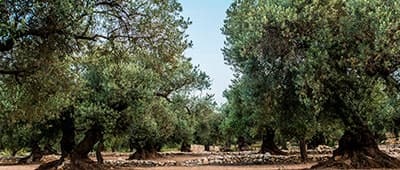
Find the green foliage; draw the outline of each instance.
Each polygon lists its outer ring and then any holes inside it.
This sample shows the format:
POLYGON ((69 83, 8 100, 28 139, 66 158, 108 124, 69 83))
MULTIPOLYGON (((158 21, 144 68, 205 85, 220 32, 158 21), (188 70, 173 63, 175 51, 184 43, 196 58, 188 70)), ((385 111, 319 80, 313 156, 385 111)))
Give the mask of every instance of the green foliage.
MULTIPOLYGON (((315 125, 315 117, 306 113, 310 111, 300 100, 296 93, 297 89, 295 79, 298 72, 295 68, 298 63, 295 58, 284 56, 289 52, 287 39, 277 34, 276 28, 271 24, 268 23, 271 17, 278 20, 281 16, 274 16, 268 15, 273 11, 281 10, 273 1, 238 1, 233 3, 227 12, 227 18, 222 32, 226 35, 226 47, 223 49, 226 61, 233 66, 237 73, 236 80, 229 91, 226 92, 231 114, 231 126, 241 130, 249 129, 239 134, 250 134, 254 136, 264 133, 266 128, 271 128, 281 130, 289 140, 291 137, 302 138, 311 137, 314 132, 312 127, 315 125)), ((279 14, 291 17, 290 10, 282 10, 279 14)))
MULTIPOLYGON (((312 137, 314 127, 337 127, 335 119, 340 119, 345 127, 349 129, 367 124, 377 133, 386 126, 384 122, 397 114, 393 109, 398 100, 399 81, 398 77, 400 64, 399 57, 400 44, 398 38, 400 34, 398 30, 400 24, 397 19, 400 4, 396 1, 361 1, 357 0, 345 1, 340 0, 330 1, 303 1, 281 0, 277 1, 267 0, 258 1, 253 0, 235 1, 228 10, 223 32, 226 36, 226 46, 223 51, 227 62, 232 65, 237 73, 237 81, 252 87, 256 95, 246 95, 247 86, 233 84, 232 92, 237 85, 242 92, 239 94, 231 93, 228 98, 229 102, 234 101, 234 95, 245 101, 251 99, 260 102, 251 108, 264 108, 256 115, 268 115, 267 117, 256 119, 265 122, 275 122, 275 126, 288 136, 306 138, 312 137)), ((233 110, 240 112, 243 106, 233 110)))
POLYGON ((257 121, 257 117, 261 113, 257 111, 263 110, 257 104, 253 103, 254 101, 252 88, 248 86, 245 81, 238 81, 232 85, 230 90, 223 92, 228 101, 223 108, 223 112, 226 114, 224 122, 222 129, 224 129, 224 133, 229 136, 236 137, 241 136, 247 138, 245 139, 250 139, 254 138, 257 134, 261 122, 257 121))
MULTIPOLYGON (((130 136, 125 142, 135 141, 138 146, 167 143, 178 130, 195 125, 196 121, 185 108, 193 102, 190 96, 193 91, 200 91, 209 87, 209 77, 190 63, 190 59, 183 55, 184 50, 192 46, 184 31, 191 22, 181 16, 182 7, 175 0, 161 1, 156 0, 122 1, 70 1, 58 0, 49 2, 6 1, 0 4, 0 108, 0 120, 12 122, 1 135, 8 134, 3 141, 11 141, 15 137, 10 135, 14 124, 25 128, 17 134, 17 138, 27 138, 30 143, 35 133, 31 127, 36 126, 43 127, 48 125, 50 120, 63 121, 59 117, 62 110, 71 106, 75 109, 73 117, 78 139, 83 139, 84 132, 96 125, 105 137, 113 136, 110 141, 104 141, 108 145, 119 145, 115 138, 123 136, 130 136)), ((45 136, 51 135, 38 132, 40 141, 45 136)), ((191 130, 183 136, 190 136, 195 132, 191 130)), ((194 108, 193 112, 204 112, 198 108, 194 108)), ((54 128, 53 134, 58 134, 59 128, 54 128)), ((211 107, 211 103, 201 105, 211 107)), ((23 147, 27 145, 21 141, 23 147)))
POLYGON ((212 96, 207 96, 202 98, 194 99, 191 108, 193 115, 195 132, 193 133, 194 137, 194 143, 205 145, 209 145, 218 144, 222 142, 221 135, 221 130, 219 129, 219 125, 223 118, 221 114, 216 111, 216 104, 213 100, 212 96))

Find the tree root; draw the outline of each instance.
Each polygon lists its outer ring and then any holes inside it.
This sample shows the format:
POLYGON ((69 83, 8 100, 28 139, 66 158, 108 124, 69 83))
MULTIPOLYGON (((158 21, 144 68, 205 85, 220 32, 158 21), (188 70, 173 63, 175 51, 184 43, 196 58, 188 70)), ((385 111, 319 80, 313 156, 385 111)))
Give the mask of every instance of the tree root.
POLYGON ((42 164, 35 170, 47 170, 56 169, 64 163, 64 160, 63 159, 59 159, 59 160, 52 161, 44 164, 42 164))
POLYGON ((334 154, 332 158, 324 162, 322 162, 310 168, 312 169, 332 168, 349 169, 358 169, 381 168, 391 168, 400 169, 400 160, 392 157, 381 151, 376 147, 365 147, 360 149, 355 150, 343 151, 339 152, 338 150, 334 151, 334 154))
POLYGON ((65 161, 64 159, 60 159, 58 160, 57 160, 40 165, 36 170, 54 170, 58 169, 65 170, 89 170, 93 169, 98 170, 104 170, 109 169, 111 168, 103 164, 99 164, 99 163, 94 161, 90 159, 76 159, 69 161, 70 160, 65 161))
POLYGON ((267 152, 271 154, 272 155, 288 155, 288 153, 283 151, 276 147, 271 147, 273 148, 264 148, 260 151, 258 152, 261 154, 265 154, 267 152))
POLYGON ((130 155, 128 159, 129 160, 146 160, 158 158, 162 157, 163 156, 158 153, 154 151, 155 152, 145 151, 140 152, 136 151, 136 152, 130 155))

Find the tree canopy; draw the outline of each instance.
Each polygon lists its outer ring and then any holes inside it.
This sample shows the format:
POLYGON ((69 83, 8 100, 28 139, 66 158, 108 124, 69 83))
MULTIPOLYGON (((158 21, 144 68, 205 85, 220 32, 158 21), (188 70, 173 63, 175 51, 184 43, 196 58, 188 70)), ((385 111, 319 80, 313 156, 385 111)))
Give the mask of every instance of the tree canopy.
MULTIPOLYGON (((192 91, 201 91, 209 87, 209 79, 207 75, 191 64, 191 59, 183 55, 184 50, 192 46, 185 33, 190 21, 181 15, 182 6, 174 0, 162 1, 155 0, 147 1, 59 1, 5 1, 0 3, 1 18, 0 33, 0 113, 1 121, 13 127, 25 127, 19 125, 47 125, 50 120, 55 120, 54 134, 60 134, 53 138, 61 137, 62 162, 67 155, 71 155, 72 159, 87 159, 87 153, 97 145, 102 145, 106 137, 117 137, 122 134, 130 136, 129 141, 137 151, 142 150, 144 145, 154 147, 144 149, 153 149, 164 144, 173 139, 173 134, 180 130, 180 121, 196 121, 190 119, 192 112, 208 115, 213 113, 213 102, 204 102, 201 109, 191 108, 191 102, 198 103, 192 96, 192 91), (209 106, 210 110, 200 111, 209 106)), ((35 142, 47 136, 42 128, 38 133, 35 142)), ((194 135, 191 130, 189 135, 194 135)))
POLYGON ((344 156, 343 160, 349 159, 355 162, 349 167, 378 166, 398 166, 382 160, 392 160, 384 156, 380 157, 369 151, 366 155, 372 155, 378 162, 369 162, 367 166, 357 162, 358 158, 365 159, 356 152, 365 152, 364 148, 376 147, 375 139, 369 130, 377 126, 383 115, 392 115, 397 113, 392 110, 382 109, 382 107, 393 107, 392 103, 382 98, 398 100, 399 72, 399 48, 398 33, 399 23, 397 17, 399 13, 397 1, 340 1, 293 1, 287 0, 275 1, 265 0, 261 1, 251 0, 235 1, 228 10, 223 31, 226 36, 225 59, 233 67, 237 74, 237 79, 246 84, 254 84, 259 81, 262 86, 252 86, 260 91, 256 94, 265 95, 260 98, 250 94, 250 98, 263 101, 256 108, 261 108, 262 104, 268 103, 263 111, 281 122, 277 127, 293 136, 308 137, 307 133, 312 133, 312 127, 327 119, 340 119, 345 132, 335 156, 352 151, 351 155, 361 156, 348 157, 344 156), (371 142, 363 143, 357 139, 371 142))

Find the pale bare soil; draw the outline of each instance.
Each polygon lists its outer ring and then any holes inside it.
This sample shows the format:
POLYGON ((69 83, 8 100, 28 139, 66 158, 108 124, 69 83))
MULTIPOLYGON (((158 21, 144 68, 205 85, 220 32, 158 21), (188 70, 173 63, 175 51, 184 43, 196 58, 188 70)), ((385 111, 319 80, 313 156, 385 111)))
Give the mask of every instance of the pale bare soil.
MULTIPOLYGON (((165 167, 140 167, 122 168, 119 170, 267 170, 290 169, 302 169, 309 168, 316 163, 309 163, 305 164, 282 165, 262 165, 240 166, 207 166, 185 167, 181 166, 165 167)), ((0 166, 0 170, 33 170, 37 168, 40 164, 31 164, 29 165, 14 165, 0 166)), ((186 160, 197 159, 203 156, 175 155, 177 156, 171 156, 155 159, 158 161, 162 161, 173 160, 179 162, 186 160)), ((109 160, 125 159, 128 157, 122 156, 105 156, 104 159, 109 160)))
MULTIPOLYGON (((297 169, 301 169, 310 168, 313 164, 308 163, 308 164, 283 165, 264 165, 242 166, 208 166, 186 167, 182 167, 178 166, 170 167, 156 167, 144 168, 140 167, 130 168, 121 168, 121 170, 274 170, 291 169, 295 170, 297 169)), ((0 166, 0 170, 32 170, 36 169, 39 165, 15 165, 11 166, 0 166)))
MULTIPOLYGON (((185 167, 181 166, 163 167, 139 167, 121 168, 118 170, 267 170, 290 169, 306 169, 316 164, 317 163, 306 163, 304 164, 291 164, 269 165, 261 165, 239 166, 205 166, 185 167)), ((181 162, 186 160, 197 159, 205 156, 197 155, 176 155, 172 156, 168 156, 156 159, 158 161, 164 161, 173 160, 179 162, 181 162)), ((0 165, 0 170, 33 170, 37 168, 40 164, 30 164, 26 165, 0 165)), ((127 154, 124 156, 122 155, 118 156, 108 155, 104 154, 104 160, 124 160, 128 158, 127 154)), ((400 158, 400 155, 396 155, 395 157, 400 158)), ((55 157, 51 159, 58 159, 59 158, 55 157)), ((96 160, 94 157, 92 159, 96 160)), ((45 161, 52 161, 50 160, 45 161)), ((383 148, 386 149, 388 148, 383 148)))
POLYGON ((31 165, 20 165, 4 166, 0 166, 0 170, 32 170, 36 169, 39 165, 37 164, 33 164, 31 165))
POLYGON ((305 169, 309 168, 316 163, 306 163, 308 164, 303 164, 283 165, 261 165, 241 166, 206 166, 186 167, 161 167, 141 168, 124 168, 121 170, 280 170, 287 169, 294 170, 305 169))

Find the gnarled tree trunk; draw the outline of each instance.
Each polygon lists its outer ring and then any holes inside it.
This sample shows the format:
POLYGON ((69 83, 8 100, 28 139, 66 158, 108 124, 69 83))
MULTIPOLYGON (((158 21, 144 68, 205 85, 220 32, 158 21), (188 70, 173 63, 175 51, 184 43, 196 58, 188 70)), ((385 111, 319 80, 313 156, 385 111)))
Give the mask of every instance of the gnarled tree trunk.
POLYGON ((182 152, 191 152, 191 146, 192 145, 188 144, 189 143, 185 141, 183 142, 182 142, 180 150, 182 152))
POLYGON ((60 142, 61 146, 62 156, 61 158, 62 160, 67 157, 71 154, 75 145, 75 129, 73 116, 74 112, 74 108, 71 106, 63 111, 61 114, 61 124, 62 134, 62 138, 60 142))
POLYGON ((243 136, 239 136, 238 139, 237 143, 238 145, 238 150, 240 151, 244 151, 249 149, 249 147, 247 143, 246 142, 245 138, 243 136))
POLYGON ((136 148, 136 152, 130 155, 128 159, 129 160, 134 160, 132 159, 141 160, 152 159, 160 157, 160 156, 157 151, 158 150, 157 147, 148 145, 144 147, 140 147, 136 148))
POLYGON ((65 158, 70 157, 74 147, 75 147, 75 129, 73 116, 74 112, 74 107, 71 106, 66 108, 61 112, 61 116, 60 121, 61 125, 62 137, 60 142, 61 148, 61 159, 57 160, 40 165, 37 169, 40 170, 44 170, 56 168, 55 169, 63 163, 65 158))
POLYGON ((96 126, 94 126, 85 133, 85 137, 84 138, 73 150, 71 159, 77 159, 75 160, 84 159, 89 159, 88 157, 88 153, 93 149, 96 143, 100 141, 102 134, 101 135, 101 130, 96 126))
MULTIPOLYGON (((94 148, 95 144, 99 142, 102 137, 101 128, 97 126, 94 126, 87 131, 86 131, 84 139, 77 145, 76 146, 72 146, 73 150, 70 150, 71 145, 72 145, 71 140, 64 140, 65 143, 61 142, 63 150, 62 156, 59 160, 51 162, 41 165, 38 169, 40 170, 51 169, 60 165, 61 165, 64 160, 67 156, 69 156, 71 160, 71 164, 69 165, 71 169, 100 169, 98 170, 104 169, 104 168, 92 160, 88 157, 88 153, 94 148)), ((65 133, 67 134, 63 134, 63 138, 68 136, 66 135, 71 135, 71 133, 65 133)))
POLYGON ((87 131, 86 131, 84 139, 74 148, 71 154, 71 165, 73 169, 104 169, 93 161, 93 160, 89 159, 88 155, 90 151, 94 148, 95 144, 99 142, 102 138, 102 130, 99 126, 95 125, 94 125, 87 131))
POLYGON ((371 168, 400 168, 400 160, 394 158, 379 150, 378 145, 373 134, 370 130, 367 125, 363 120, 357 113, 346 107, 345 103, 337 96, 334 101, 333 105, 337 114, 343 122, 344 125, 348 128, 343 135, 339 141, 339 146, 333 153, 333 157, 327 161, 318 164, 312 167, 313 168, 362 168, 366 169, 371 168))
POLYGON ((268 127, 266 131, 262 136, 262 142, 261 149, 259 152, 263 154, 267 152, 273 155, 288 155, 286 154, 288 153, 284 152, 277 147, 274 141, 275 137, 275 130, 272 128, 268 127))
POLYGON ((311 168, 343 168, 347 169, 354 168, 400 168, 400 162, 398 159, 391 157, 385 153, 379 150, 378 145, 376 142, 372 132, 365 126, 349 130, 346 130, 344 134, 341 138, 339 142, 339 146, 333 153, 333 157, 329 160, 325 162, 322 162, 311 168))

